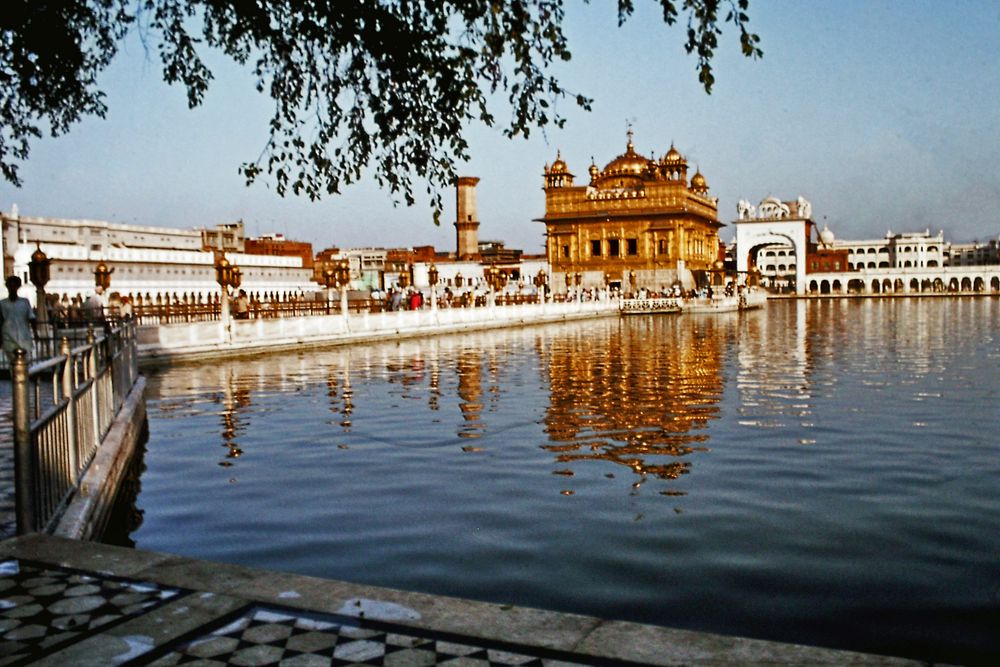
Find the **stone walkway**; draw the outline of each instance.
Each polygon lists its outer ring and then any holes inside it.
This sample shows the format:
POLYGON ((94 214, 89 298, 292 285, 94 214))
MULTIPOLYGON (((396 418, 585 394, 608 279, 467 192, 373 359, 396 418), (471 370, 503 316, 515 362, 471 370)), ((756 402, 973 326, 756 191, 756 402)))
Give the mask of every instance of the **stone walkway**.
POLYGON ((922 664, 893 658, 691 632, 504 605, 491 604, 257 570, 34 534, 0 543, 0 666, 28 664, 53 665, 180 665, 368 665, 390 667, 528 665, 532 666, 638 664, 763 665, 890 665, 922 664))

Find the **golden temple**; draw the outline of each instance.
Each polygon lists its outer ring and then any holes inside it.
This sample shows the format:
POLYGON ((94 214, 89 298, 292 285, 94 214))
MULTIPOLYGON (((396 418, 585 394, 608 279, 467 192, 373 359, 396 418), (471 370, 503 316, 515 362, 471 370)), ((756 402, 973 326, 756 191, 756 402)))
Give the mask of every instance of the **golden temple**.
POLYGON ((631 293, 642 288, 659 292, 678 284, 687 289, 693 288, 701 273, 711 270, 720 256, 717 198, 711 197, 705 177, 698 170, 688 181, 688 165, 685 158, 673 145, 659 160, 636 153, 629 128, 626 151, 600 169, 592 162, 588 170, 590 180, 587 186, 574 185, 574 176, 560 155, 544 169, 545 217, 538 219, 546 225, 546 251, 552 274, 552 287, 554 291, 611 286, 631 293))

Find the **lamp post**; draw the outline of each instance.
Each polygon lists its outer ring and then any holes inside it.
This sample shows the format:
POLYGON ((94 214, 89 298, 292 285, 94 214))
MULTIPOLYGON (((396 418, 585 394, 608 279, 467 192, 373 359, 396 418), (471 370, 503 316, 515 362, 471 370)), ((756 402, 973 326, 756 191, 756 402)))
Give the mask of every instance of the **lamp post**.
POLYGON ((436 287, 439 276, 439 272, 436 266, 432 263, 428 270, 428 277, 430 285, 431 308, 432 312, 437 310, 436 292, 436 287))
POLYGON ((582 275, 579 271, 574 274, 574 280, 576 288, 577 301, 582 301, 582 291, 581 287, 582 281, 582 275))
POLYGON ((569 301, 570 295, 570 289, 572 284, 573 278, 572 274, 568 271, 564 274, 564 278, 566 289, 566 300, 569 301))
POLYGON ((349 260, 345 258, 339 261, 337 265, 337 281, 339 284, 341 292, 341 314, 346 319, 348 315, 348 298, 347 291, 350 281, 350 265, 349 260))
POLYGON ((231 326, 230 318, 229 287, 233 285, 234 275, 234 268, 225 257, 224 253, 220 252, 216 255, 214 267, 216 272, 216 279, 221 289, 220 318, 228 332, 231 326))
POLYGON ((541 302, 545 304, 546 297, 547 274, 543 267, 535 277, 533 282, 539 293, 541 302))
POLYGON ((331 291, 336 283, 336 272, 327 264, 321 274, 322 281, 326 289, 325 297, 326 303, 326 313, 329 314, 331 301, 331 291))
POLYGON ((637 278, 634 270, 630 270, 628 276, 629 274, 629 280, 631 292, 634 297, 636 292, 637 278))
POLYGON ((495 293, 497 281, 497 270, 494 264, 492 264, 484 269, 484 277, 489 289, 488 296, 488 306, 493 307, 495 306, 495 293))
POLYGON ((111 275, 115 269, 108 267, 104 261, 100 261, 94 269, 95 285, 96 287, 100 287, 102 291, 106 291, 109 289, 111 281, 111 275))
MULTIPOLYGON (((46 297, 44 288, 50 277, 50 265, 51 261, 40 248, 40 242, 36 242, 37 246, 29 262, 29 277, 36 290, 37 327, 39 332, 39 336, 47 345, 49 338, 45 334, 45 328, 48 322, 46 297)), ((53 350, 44 350, 48 355, 53 350)))

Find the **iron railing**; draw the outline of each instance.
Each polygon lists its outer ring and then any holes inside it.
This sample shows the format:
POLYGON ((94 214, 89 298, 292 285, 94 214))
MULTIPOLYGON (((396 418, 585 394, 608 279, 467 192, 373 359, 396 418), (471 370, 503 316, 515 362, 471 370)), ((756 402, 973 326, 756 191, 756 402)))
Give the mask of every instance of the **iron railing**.
POLYGON ((73 347, 68 337, 63 337, 56 357, 29 366, 26 353, 20 350, 15 353, 12 368, 17 533, 22 534, 47 530, 63 510, 138 377, 135 326, 133 322, 125 322, 96 335, 90 331, 84 344, 73 347))

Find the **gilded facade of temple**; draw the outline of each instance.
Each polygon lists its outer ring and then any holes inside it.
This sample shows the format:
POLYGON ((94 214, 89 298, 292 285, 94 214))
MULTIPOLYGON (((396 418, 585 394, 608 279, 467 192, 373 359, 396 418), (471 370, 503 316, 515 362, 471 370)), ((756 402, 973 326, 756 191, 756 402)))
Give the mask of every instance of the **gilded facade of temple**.
POLYGON ((678 283, 686 289, 694 286, 697 278, 720 260, 719 251, 717 199, 710 196, 706 178, 698 171, 688 179, 688 164, 683 155, 673 147, 659 159, 644 157, 635 152, 630 129, 625 152, 600 169, 592 162, 589 168, 589 185, 574 185, 574 176, 560 156, 544 170, 545 216, 539 220, 546 225, 547 255, 552 271, 552 289, 559 292, 578 285, 583 288, 611 285, 627 292, 644 287, 658 291, 678 283))

